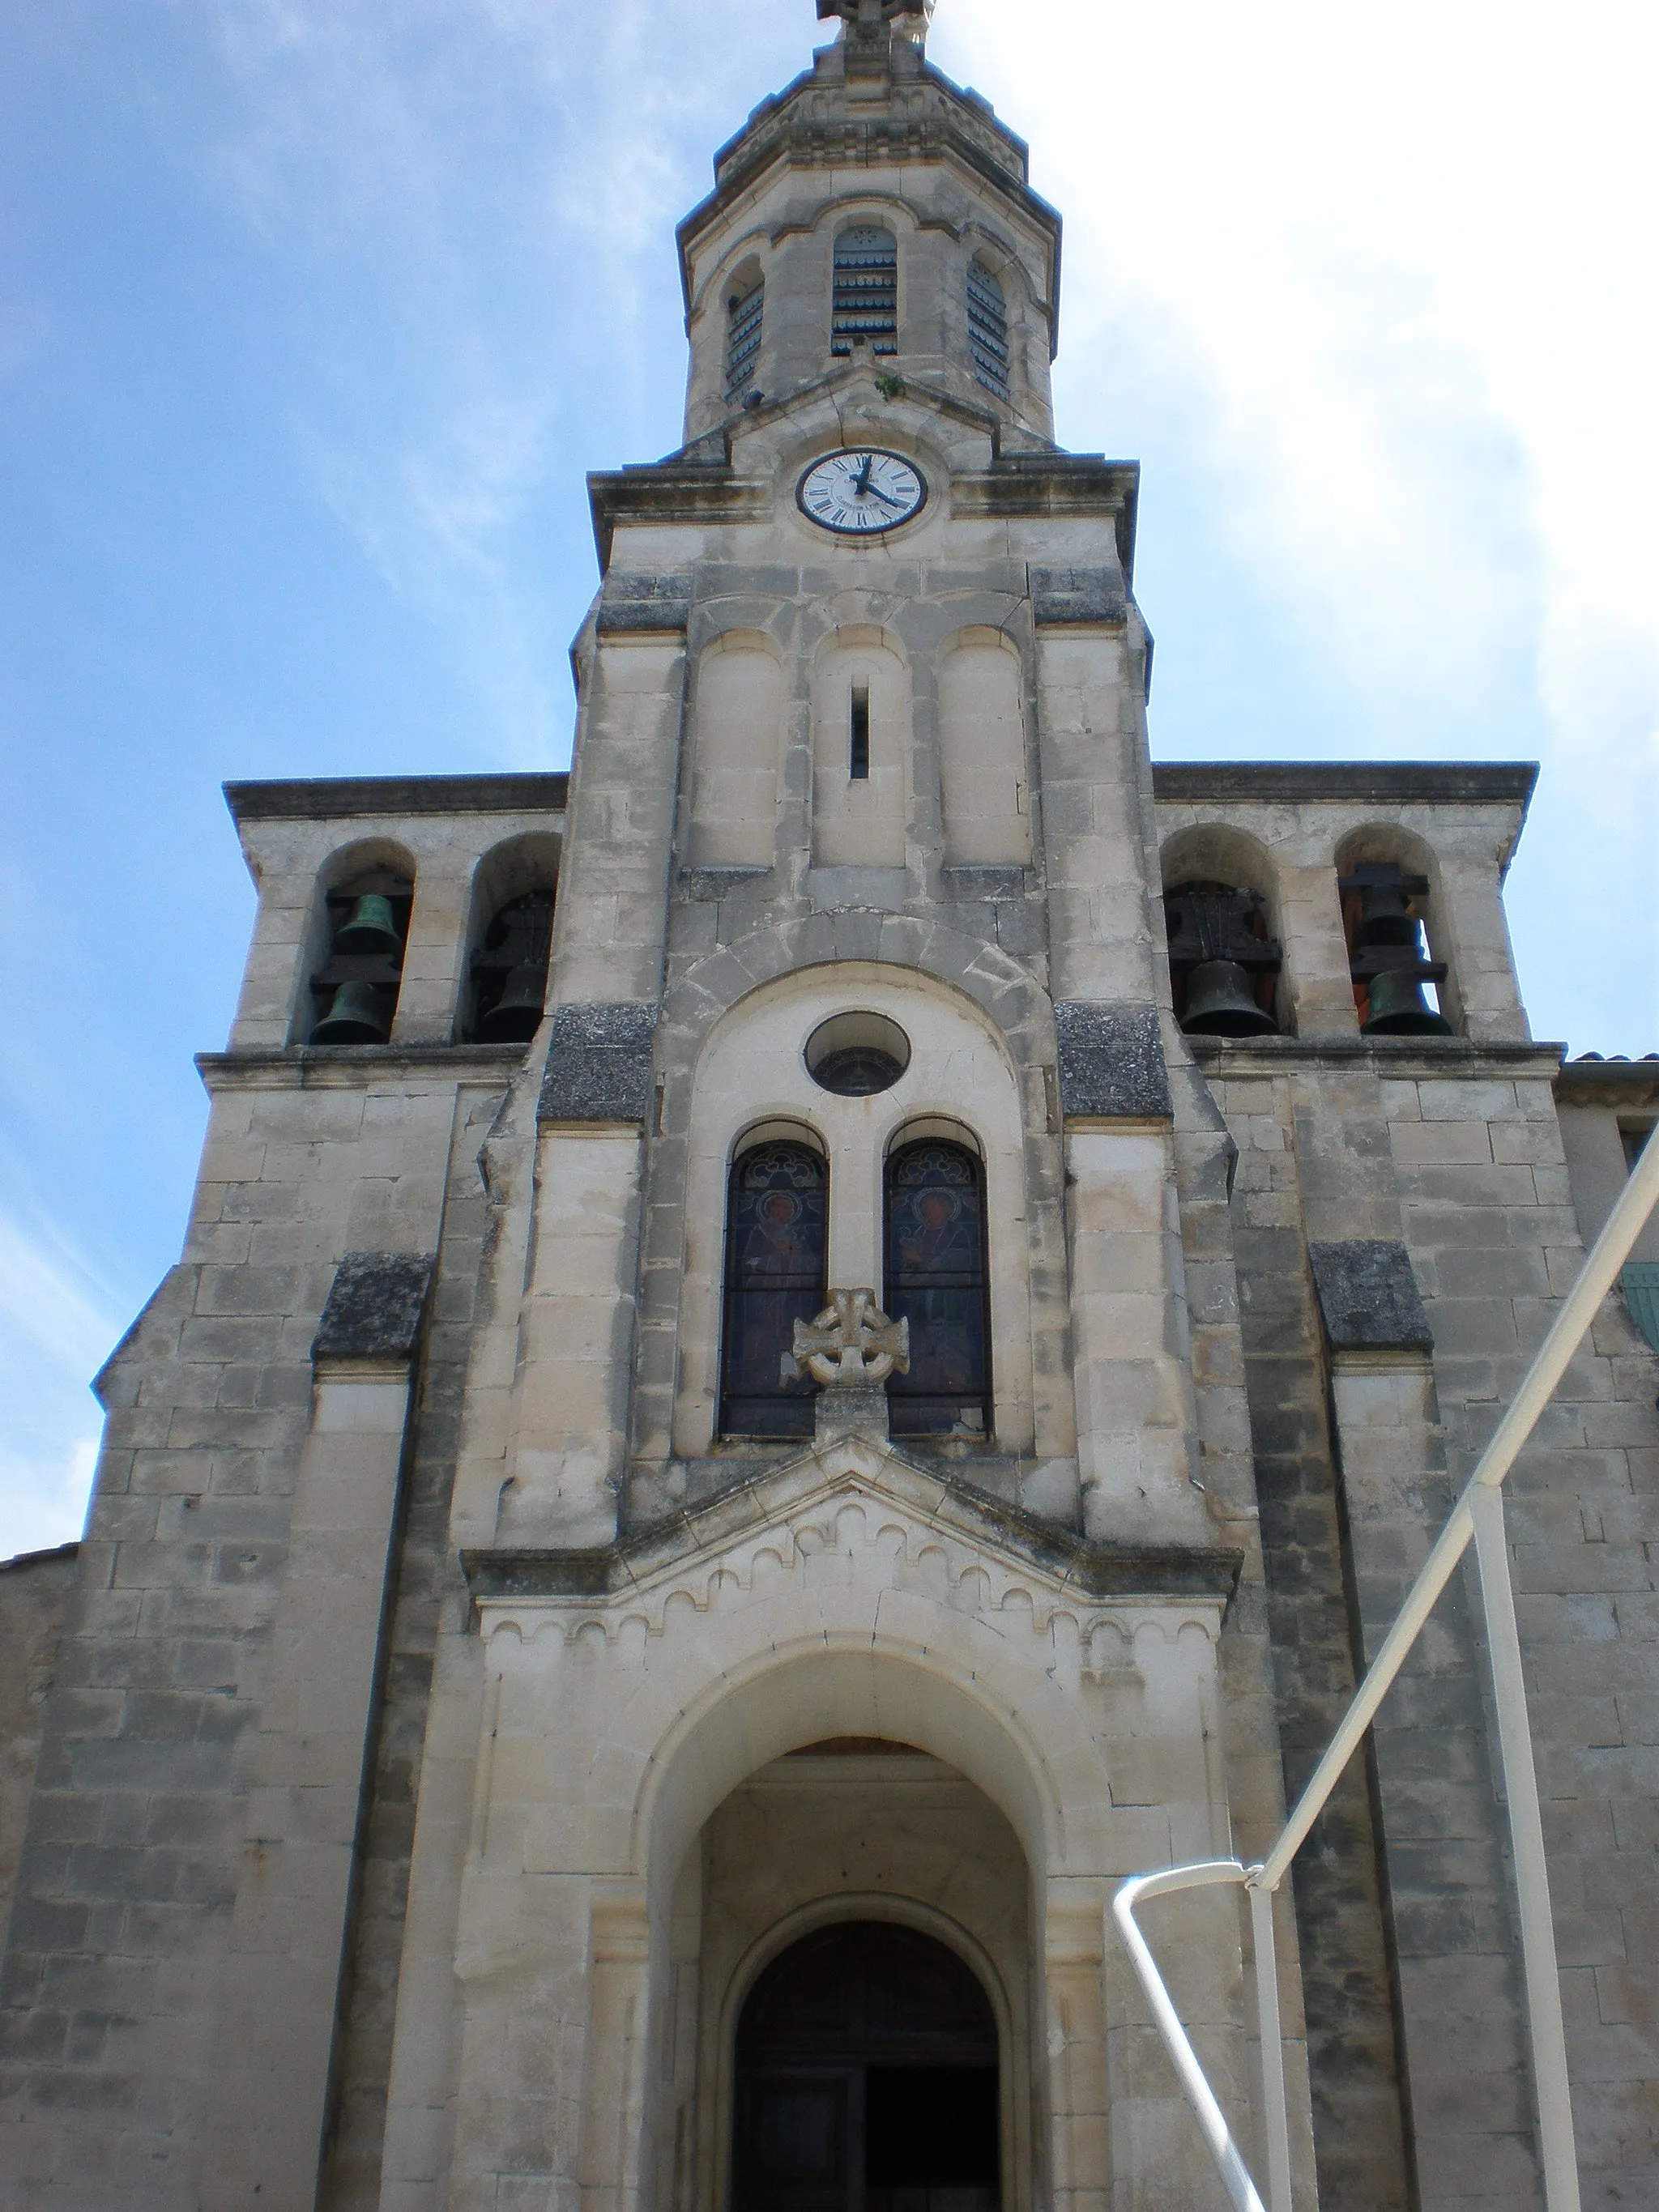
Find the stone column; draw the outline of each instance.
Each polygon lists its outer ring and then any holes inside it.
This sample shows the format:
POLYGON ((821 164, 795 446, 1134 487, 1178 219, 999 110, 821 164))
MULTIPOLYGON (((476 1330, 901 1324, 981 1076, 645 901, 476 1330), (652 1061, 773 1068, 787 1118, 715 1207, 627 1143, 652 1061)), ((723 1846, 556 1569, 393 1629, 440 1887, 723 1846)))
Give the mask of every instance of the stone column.
POLYGON ((1079 1459, 1085 1533, 1095 1541, 1206 1541, 1212 1531, 1194 1469, 1196 1425, 1175 1171, 1172 1109, 1157 1011, 1152 1006, 1107 1007, 1071 1002, 1057 1006, 1060 1103, 1066 1129, 1066 1205, 1079 1459))
POLYGON ((1150 767, 1144 736, 1141 693, 1147 639, 1119 568, 1031 569, 1030 580, 1036 639, 1038 726, 1044 864, 1048 891, 1052 989, 1057 1000, 1152 1004, 1158 995, 1155 982, 1152 887, 1158 874, 1150 767))
POLYGON ((509 1477, 501 1498, 497 1540, 504 1544, 602 1547, 615 1537, 634 1368, 644 1132, 651 1103, 652 1042, 661 991, 685 680, 685 634, 693 586, 690 576, 630 573, 619 564, 608 574, 584 660, 583 699, 553 940, 549 1006, 554 1013, 538 1121, 531 1275, 523 1309, 509 1477))
POLYGON ((496 1540, 511 1546, 603 1547, 615 1539, 633 1368, 644 1125, 650 1096, 653 1009, 625 1004, 557 1008, 539 1109, 533 1255, 521 1319, 509 1480, 501 1499, 496 1540))
POLYGON ((315 1340, 313 1415, 293 1500, 288 1569, 272 1634, 270 1685, 253 1756, 244 1852, 221 1989, 217 2041, 221 2087, 203 2163, 205 2212, 232 2212, 257 2201, 264 2212, 313 2212, 318 2185, 340 1981, 354 1886, 365 1769, 373 1750, 382 1635, 416 1352, 434 1265, 431 1256, 355 1252, 340 1262, 315 1340))
MULTIPOLYGON (((1532 2207, 1540 2202, 1531 2124, 1523 2019, 1470 1609, 1461 1582, 1453 1582, 1380 1712, 1367 1747, 1387 1868, 1389 1927, 1419 2197, 1423 2207, 1532 2207)), ((1451 1505, 1434 1391, 1429 1327, 1405 1245, 1385 1239, 1311 1244, 1310 1256, 1328 1344, 1332 1411, 1358 1631, 1357 1667, 1370 1665, 1451 1505)))

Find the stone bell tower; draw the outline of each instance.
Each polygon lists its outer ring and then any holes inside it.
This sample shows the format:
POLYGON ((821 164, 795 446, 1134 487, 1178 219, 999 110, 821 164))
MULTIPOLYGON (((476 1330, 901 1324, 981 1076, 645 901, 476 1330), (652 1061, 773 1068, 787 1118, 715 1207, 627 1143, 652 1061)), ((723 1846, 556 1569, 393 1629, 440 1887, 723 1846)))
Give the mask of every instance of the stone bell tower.
MULTIPOLYGON (((186 1249, 99 1378, 110 1427, 73 1592, 38 1585, 28 1620, 63 1618, 10 1917, 0 2169, 8 2203, 84 2212, 1104 2212, 1211 2203, 1217 2185, 1108 1917, 1123 1876, 1265 1848, 1551 1308, 1652 1117, 1659 1085, 1574 1076, 1526 1029, 1500 900, 1534 779, 1526 767, 1152 766, 1146 731, 1152 642, 1133 592, 1138 469, 1052 442, 1060 221, 1030 189, 1023 142, 926 60, 926 16, 889 0, 818 0, 836 35, 716 155, 714 189, 678 231, 690 355, 684 443, 665 459, 589 477, 601 587, 573 649, 580 704, 571 774, 230 785, 260 909, 230 1047, 200 1060, 213 1114, 186 1249)), ((1346 2212, 1541 2203, 1480 1650, 1449 1600, 1278 1908, 1297 2202, 1346 2212)), ((1553 1841, 1581 1895, 1626 1894, 1654 1810, 1639 1735, 1608 1736, 1619 1683, 1651 1660, 1638 1496, 1658 1452, 1652 1355, 1610 1304, 1528 1493, 1535 1665, 1578 1686, 1552 1706, 1556 1782, 1588 1808, 1553 1841)), ((1243 2140, 1260 2122, 1249 1948, 1231 1893, 1182 1903, 1176 1996, 1243 2140)), ((1572 2026, 1587 2171, 1645 2171, 1589 2015, 1572 2026)), ((1593 1936, 1633 2005, 1640 1917, 1593 1936)))

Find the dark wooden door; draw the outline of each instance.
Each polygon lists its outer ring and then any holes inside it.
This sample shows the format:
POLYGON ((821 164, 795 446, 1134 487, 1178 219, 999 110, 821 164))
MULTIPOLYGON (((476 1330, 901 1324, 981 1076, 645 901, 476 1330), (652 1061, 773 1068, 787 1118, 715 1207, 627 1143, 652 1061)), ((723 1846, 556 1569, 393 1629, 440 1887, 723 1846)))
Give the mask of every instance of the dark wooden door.
POLYGON ((997 2212, 999 2196, 997 2048, 994 2020, 981 1984, 957 1955, 934 1940, 890 1923, 845 1923, 816 1932, 775 1960, 750 1992, 738 2028, 736 2058, 732 2212, 997 2212))

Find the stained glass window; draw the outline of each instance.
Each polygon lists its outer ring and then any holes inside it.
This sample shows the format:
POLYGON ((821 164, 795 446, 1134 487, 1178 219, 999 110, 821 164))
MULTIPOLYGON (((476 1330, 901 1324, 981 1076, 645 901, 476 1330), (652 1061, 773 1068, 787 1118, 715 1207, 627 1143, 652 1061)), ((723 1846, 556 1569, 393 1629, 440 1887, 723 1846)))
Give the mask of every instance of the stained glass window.
POLYGON ((729 1183, 720 1425, 722 1435, 754 1437, 809 1436, 813 1432, 815 1385, 794 1373, 790 1352, 794 1320, 812 1318, 826 1304, 825 1269, 826 1174, 823 1160, 802 1144, 780 1140, 763 1143, 738 1157, 729 1183))
POLYGON ((889 1161, 886 1197, 886 1311, 909 1322, 910 1366, 908 1376, 893 1376, 889 1385, 892 1433, 988 1438, 993 1426, 983 1179, 979 1161, 963 1146, 931 1139, 903 1147, 889 1161))

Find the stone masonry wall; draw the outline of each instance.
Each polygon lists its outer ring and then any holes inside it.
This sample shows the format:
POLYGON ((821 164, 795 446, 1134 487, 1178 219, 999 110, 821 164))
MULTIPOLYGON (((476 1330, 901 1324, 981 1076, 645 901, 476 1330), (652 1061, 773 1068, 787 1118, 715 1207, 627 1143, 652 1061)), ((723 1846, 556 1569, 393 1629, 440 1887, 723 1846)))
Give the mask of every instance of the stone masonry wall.
POLYGON ((464 1626, 471 1608, 457 1553, 449 1541, 450 1512, 464 1400, 492 1224, 477 1158, 501 1103, 498 1091, 467 1093, 456 1122, 428 1334, 418 1387, 386 1656, 383 1694, 363 1827, 358 1894, 343 2001, 332 2112, 319 2198, 319 2212, 374 2212, 380 2202, 382 2149, 418 1790, 433 1684, 434 1656, 441 1625, 464 1626))
MULTIPOLYGON (((1210 1085, 1239 1151, 1231 1206, 1242 1326, 1287 1801, 1297 1796, 1352 1693, 1355 1674, 1319 1320, 1307 1263, 1289 1098, 1274 1079, 1220 1079, 1212 1071, 1210 1085)), ((1322 2212, 1404 2212, 1414 2201, 1405 2130, 1376 1826, 1364 1767, 1351 1766, 1295 1863, 1292 1880, 1301 1958, 1322 2212)))
POLYGON ((0 1563, 0 1915, 9 1915, 45 1720, 46 1703, 52 1689, 65 1616, 76 1577, 78 1547, 72 1544, 0 1563))
MULTIPOLYGON (((1610 2212, 1659 2200, 1659 1896, 1654 1880, 1659 1824, 1659 1422, 1654 1406, 1659 1363, 1635 1335, 1617 1298, 1609 1299, 1506 1488, 1506 1504, 1562 1972, 1585 2212, 1610 2212)), ((1383 1085, 1409 1244, 1431 1312, 1449 1466, 1455 1479, 1467 1475, 1583 1260, 1550 1085, 1541 1070, 1476 1081, 1401 1080, 1383 1085)))
POLYGON ((397 1066, 257 1079, 274 1087, 220 1089, 185 1252, 100 1378, 110 1419, 44 1743, 9 1934, 0 2023, 0 2200, 74 2212, 193 2212, 215 2200, 212 2177, 199 2170, 228 2056, 216 2040, 238 1893, 259 1870, 246 1841, 247 1774, 265 1697, 271 1625, 281 1593, 295 1482, 310 1425, 313 1340, 339 1256, 347 1249, 431 1250, 437 1243, 456 1107, 455 1083, 397 1066))

